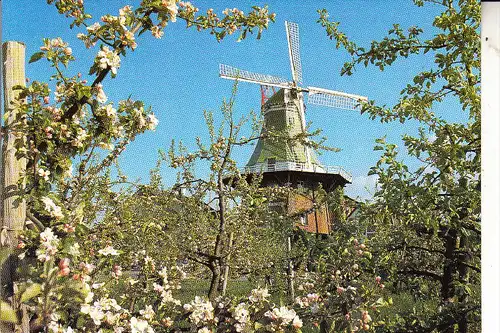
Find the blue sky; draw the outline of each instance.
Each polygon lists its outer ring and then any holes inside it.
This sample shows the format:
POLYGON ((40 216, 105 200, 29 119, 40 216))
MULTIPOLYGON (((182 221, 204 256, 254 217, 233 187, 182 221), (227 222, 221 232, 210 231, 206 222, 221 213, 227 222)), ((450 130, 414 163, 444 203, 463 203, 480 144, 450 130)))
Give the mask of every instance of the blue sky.
MULTIPOLYGON (((106 79, 104 88, 110 100, 117 102, 128 97, 144 100, 147 105, 151 105, 160 122, 157 130, 138 137, 127 149, 120 159, 122 170, 133 179, 140 178, 147 181, 158 157, 158 149, 168 149, 172 139, 181 140, 189 147, 194 147, 195 136, 207 137, 203 117, 203 110, 218 111, 222 98, 230 95, 233 82, 218 77, 218 64, 223 63, 254 72, 291 78, 284 24, 285 20, 298 22, 300 29, 302 66, 305 84, 367 96, 380 104, 396 103, 400 90, 419 72, 433 65, 432 56, 418 56, 398 62, 383 72, 373 68, 359 68, 352 77, 340 76, 341 65, 350 58, 344 50, 337 50, 317 21, 317 9, 326 8, 330 13, 330 17, 341 22, 341 29, 353 40, 366 46, 372 41, 382 39, 394 23, 400 23, 404 29, 415 24, 425 29, 427 37, 433 34, 431 23, 439 8, 430 4, 419 9, 409 0, 379 1, 354 0, 342 1, 242 1, 193 1, 202 11, 211 8, 220 13, 226 8, 237 7, 247 12, 251 5, 269 5, 270 10, 277 14, 276 23, 271 25, 259 41, 253 35, 238 44, 232 36, 219 43, 208 33, 185 28, 183 20, 169 24, 162 39, 156 40, 148 33, 138 38, 138 48, 124 58, 116 79, 106 79)), ((346 187, 346 193, 353 196, 369 197, 363 187, 373 186, 374 180, 366 176, 369 169, 379 158, 381 152, 373 151, 374 139, 387 135, 388 141, 399 143, 403 133, 416 133, 417 125, 411 122, 404 124, 396 123, 382 124, 356 112, 309 105, 306 116, 314 128, 321 128, 328 139, 327 144, 341 149, 339 153, 325 152, 319 159, 326 165, 341 165, 354 176, 353 184, 346 187)), ((3 2, 3 40, 21 40, 26 44, 28 56, 38 50, 43 37, 61 37, 70 43, 77 61, 70 67, 70 72, 87 72, 98 49, 87 50, 76 37, 80 29, 69 30, 69 21, 43 0, 8 0, 3 2)), ((251 110, 260 110, 260 90, 256 84, 240 83, 236 102, 236 115, 245 115, 251 110)), ((129 4, 136 7, 140 1, 126 0, 86 0, 87 9, 97 21, 103 13, 117 14, 120 7, 129 4)), ((48 80, 51 74, 46 62, 41 61, 27 66, 27 77, 38 80, 48 80)), ((436 112, 451 120, 463 120, 455 102, 451 101, 441 105, 436 112)), ((237 150, 234 156, 243 167, 250 157, 253 146, 237 150)), ((175 171, 163 168, 162 172, 167 183, 175 178, 175 171)))

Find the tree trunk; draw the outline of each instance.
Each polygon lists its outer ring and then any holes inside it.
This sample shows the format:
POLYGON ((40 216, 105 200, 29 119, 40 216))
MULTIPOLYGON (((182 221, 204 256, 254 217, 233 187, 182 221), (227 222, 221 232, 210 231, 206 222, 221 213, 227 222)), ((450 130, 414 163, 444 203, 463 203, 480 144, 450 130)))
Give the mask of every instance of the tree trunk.
MULTIPOLYGON (((224 261, 222 255, 224 244, 224 238, 226 223, 226 212, 224 190, 223 175, 221 171, 218 176, 218 180, 217 184, 219 213, 219 226, 215 244, 213 256, 214 258, 211 263, 211 268, 212 274, 211 283, 209 291, 209 297, 212 301, 219 293, 219 288, 221 280, 221 274, 223 267, 224 261)), ((223 170, 224 168, 220 168, 223 170)))
POLYGON ((228 282, 230 266, 229 267, 230 255, 233 244, 234 233, 232 232, 230 233, 229 242, 229 246, 228 251, 229 253, 226 260, 224 260, 224 266, 223 264, 224 270, 224 276, 222 282, 222 286, 221 291, 223 296, 225 296, 226 295, 227 283, 228 282))
MULTIPOLYGON (((460 283, 464 284, 468 284, 468 269, 466 265, 467 262, 470 261, 470 255, 466 252, 467 240, 463 234, 460 238, 460 245, 459 249, 462 250, 458 256, 458 263, 459 279, 460 283)), ((468 325, 467 314, 463 314, 465 315, 460 316, 458 324, 459 333, 467 333, 468 325)), ((464 306, 467 303, 468 297, 465 292, 459 296, 459 303, 464 306)))
MULTIPOLYGON (((454 295, 455 293, 453 286, 453 276, 456 270, 455 259, 455 253, 457 237, 457 231, 451 228, 447 228, 442 230, 445 241, 445 256, 443 272, 442 280, 441 297, 441 302, 446 305, 454 295)), ((453 323, 450 323, 450 325, 441 332, 445 333, 454 333, 453 323)))
POLYGON ((214 262, 211 267, 210 269, 211 269, 212 274, 209 292, 208 296, 210 300, 214 300, 218 295, 219 292, 218 289, 220 283, 221 277, 221 272, 220 265, 218 262, 214 262))

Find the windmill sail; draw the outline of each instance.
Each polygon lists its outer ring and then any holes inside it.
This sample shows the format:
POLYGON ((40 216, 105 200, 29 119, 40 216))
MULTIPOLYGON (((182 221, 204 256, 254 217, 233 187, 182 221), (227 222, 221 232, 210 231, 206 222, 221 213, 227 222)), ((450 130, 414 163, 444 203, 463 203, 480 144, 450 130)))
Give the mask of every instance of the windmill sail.
POLYGON ((359 110, 360 104, 367 101, 366 97, 325 89, 313 87, 308 87, 307 90, 309 91, 308 96, 308 103, 311 104, 336 108, 348 110, 359 110))
POLYGON ((286 30, 289 52, 290 61, 292 72, 292 76, 295 84, 302 83, 302 67, 300 55, 299 40, 299 28, 297 24, 292 22, 285 21, 286 30))
POLYGON ((269 75, 250 72, 245 70, 241 70, 237 68, 231 66, 220 64, 219 67, 219 73, 220 77, 233 80, 244 81, 269 86, 273 86, 283 88, 289 88, 292 84, 288 80, 278 77, 269 75))

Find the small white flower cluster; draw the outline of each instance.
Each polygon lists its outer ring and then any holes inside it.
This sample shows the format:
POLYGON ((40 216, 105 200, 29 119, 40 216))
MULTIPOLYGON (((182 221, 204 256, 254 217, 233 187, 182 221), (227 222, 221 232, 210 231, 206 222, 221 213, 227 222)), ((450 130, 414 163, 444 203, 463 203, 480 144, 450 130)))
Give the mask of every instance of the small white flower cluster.
POLYGON ((248 309, 248 305, 244 303, 239 303, 233 311, 233 317, 236 321, 235 325, 234 326, 237 332, 243 332, 245 329, 250 319, 250 313, 248 309))
POLYGON ((51 228, 46 228, 40 235, 40 239, 41 243, 39 248, 36 251, 37 259, 42 262, 45 262, 49 260, 54 256, 57 251, 57 247, 59 244, 59 240, 57 236, 53 232, 51 228))
POLYGON ((250 302, 255 303, 261 303, 267 301, 267 299, 270 295, 267 288, 257 288, 252 290, 250 295, 248 299, 249 299, 250 302))
POLYGON ((46 181, 50 180, 49 179, 49 175, 52 173, 48 170, 46 170, 41 168, 39 169, 38 170, 38 175, 46 181))
POLYGON ((121 62, 119 55, 108 47, 107 46, 103 46, 101 50, 97 53, 96 61, 95 61, 98 65, 99 68, 103 70, 107 68, 110 68, 111 72, 115 75, 117 74, 117 70, 120 66, 120 62, 121 62))
POLYGON ((176 22, 176 18, 178 13, 178 8, 176 2, 176 0, 162 0, 162 6, 166 8, 169 13, 170 17, 170 21, 175 22, 176 22))
POLYGON ((299 305, 302 308, 310 307, 310 309, 313 314, 318 312, 320 304, 320 300, 321 300, 319 295, 315 293, 310 293, 305 296, 301 297, 297 297, 294 302, 299 305))
POLYGON ((114 149, 115 148, 114 144, 111 143, 101 142, 97 145, 101 148, 105 150, 110 150, 110 151, 114 149))
POLYGON ((146 309, 140 310, 140 313, 145 319, 150 320, 154 318, 155 314, 155 313, 152 306, 150 305, 146 305, 145 308, 146 309))
POLYGON ((135 317, 130 318, 130 323, 131 333, 154 333, 153 329, 146 320, 138 319, 135 317))
POLYGON ((52 199, 48 197, 44 197, 40 200, 45 204, 45 209, 50 215, 50 216, 55 218, 58 220, 63 218, 64 214, 62 213, 62 209, 54 203, 52 199))
POLYGON ((88 314, 91 318, 96 326, 100 326, 103 320, 109 324, 114 325, 120 318, 120 311, 122 310, 121 306, 117 303, 115 299, 109 298, 103 298, 98 301, 94 301, 93 305, 87 304, 83 304, 81 307, 81 313, 88 314))
POLYGON ((148 130, 155 130, 159 122, 155 115, 153 114, 148 114, 146 117, 146 126, 148 130))
POLYGON ((155 291, 159 293, 162 298, 162 304, 172 303, 176 305, 181 305, 181 302, 173 297, 172 292, 173 289, 180 289, 180 284, 169 281, 167 269, 168 268, 164 267, 157 273, 163 278, 163 284, 161 285, 157 283, 153 283, 153 287, 155 291))
POLYGON ((99 35, 99 31, 101 28, 100 22, 96 22, 86 28, 89 35, 87 35, 83 33, 79 33, 77 34, 77 38, 83 41, 85 45, 86 48, 90 48, 96 45, 98 38, 96 37, 95 36, 99 35), (93 37, 90 35, 96 35, 93 37))
POLYGON ((154 37, 158 39, 160 39, 164 34, 163 30, 158 26, 154 26, 151 28, 151 32, 154 37))
POLYGON ((143 107, 138 108, 134 109, 132 114, 136 121, 139 129, 142 129, 155 130, 159 122, 155 115, 153 114, 149 114, 144 117, 145 112, 143 107))
POLYGON ((236 17, 243 17, 245 13, 237 8, 233 8, 233 9, 226 8, 222 13, 227 16, 227 15, 231 15, 231 14, 235 16, 236 17))
POLYGON ((82 128, 78 128, 76 135, 72 142, 72 146, 80 148, 83 147, 84 143, 89 137, 86 130, 82 128))
POLYGON ((65 97, 70 97, 72 93, 68 86, 67 85, 63 83, 60 83, 56 85, 56 90, 54 91, 55 101, 58 102, 62 102, 65 97))
POLYGON ((72 245, 71 245, 68 251, 68 254, 75 257, 79 255, 80 255, 80 245, 76 242, 72 245))
POLYGON ((117 111, 113 106, 112 104, 107 104, 107 105, 100 107, 97 112, 100 116, 104 116, 104 117, 108 118, 111 123, 115 123, 117 119, 117 111))
POLYGON ((103 87, 101 83, 100 83, 95 86, 96 94, 96 100, 100 103, 104 103, 107 101, 107 97, 105 93, 104 92, 103 87))
POLYGON ((200 297, 196 296, 194 300, 187 304, 184 304, 183 308, 186 312, 190 312, 189 319, 196 325, 204 324, 208 324, 214 321, 214 310, 213 306, 211 302, 200 297))
POLYGON ((72 50, 69 46, 68 48, 68 43, 66 43, 59 37, 48 41, 50 40, 48 40, 44 42, 44 46, 40 47, 41 52, 42 51, 48 51, 52 49, 58 49, 62 50, 63 54, 67 56, 71 56, 72 54, 72 50))
POLYGON ((70 326, 66 328, 65 328, 59 323, 60 317, 58 314, 54 313, 53 312, 50 316, 50 321, 47 326, 48 329, 50 333, 74 333, 75 331, 70 326))
POLYGON ((96 33, 101 27, 101 26, 99 22, 96 22, 86 28, 88 32, 92 33, 96 33))
POLYGON ((115 16, 107 14, 108 15, 101 16, 101 21, 110 25, 119 25, 121 29, 126 29, 125 23, 127 18, 126 17, 124 9, 122 9, 121 13, 124 15, 115 16))
POLYGON ((297 315, 295 311, 284 306, 278 308, 274 308, 271 310, 273 311, 269 310, 263 315, 270 319, 271 321, 270 329, 273 331, 281 331, 285 328, 291 324, 295 329, 301 328, 303 323, 301 319, 297 315))
POLYGON ((198 12, 200 10, 194 6, 191 2, 187 2, 181 1, 177 4, 182 8, 188 13, 198 12))
POLYGON ((87 48, 94 47, 105 31, 106 34, 113 35, 121 41, 121 45, 129 46, 132 50, 136 48, 135 36, 133 32, 129 30, 127 26, 134 21, 134 13, 131 6, 127 5, 119 10, 119 16, 107 15, 102 16, 100 20, 104 23, 103 27, 98 21, 87 27, 88 35, 80 33, 76 37, 82 40, 87 48))
POLYGON ((119 254, 116 249, 114 249, 111 245, 107 245, 104 249, 101 249, 97 252, 100 254, 104 256, 110 256, 108 255, 114 256, 118 256, 119 254))

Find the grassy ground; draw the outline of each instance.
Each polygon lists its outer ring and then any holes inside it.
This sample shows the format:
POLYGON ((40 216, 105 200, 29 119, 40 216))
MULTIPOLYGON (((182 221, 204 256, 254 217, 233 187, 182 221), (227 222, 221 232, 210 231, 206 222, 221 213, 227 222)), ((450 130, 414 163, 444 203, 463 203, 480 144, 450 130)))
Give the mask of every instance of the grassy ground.
MULTIPOLYGON (((182 289, 179 290, 173 295, 178 299, 184 304, 194 299, 195 296, 206 296, 209 290, 210 282, 209 280, 195 279, 187 279, 182 281, 182 289)), ((227 294, 237 297, 243 297, 248 295, 252 289, 256 287, 249 281, 228 281, 227 290, 227 294)))
MULTIPOLYGON (((182 288, 174 293, 174 297, 178 298, 182 303, 186 303, 194 299, 195 296, 208 296, 210 280, 194 279, 187 279, 182 281, 182 288)), ((235 297, 247 297, 250 293, 252 289, 259 287, 259 285, 254 282, 246 280, 229 280, 227 287, 227 295, 235 297)), ((280 299, 286 296, 277 292, 271 293, 271 297, 270 301, 277 304, 280 304, 280 299)))

